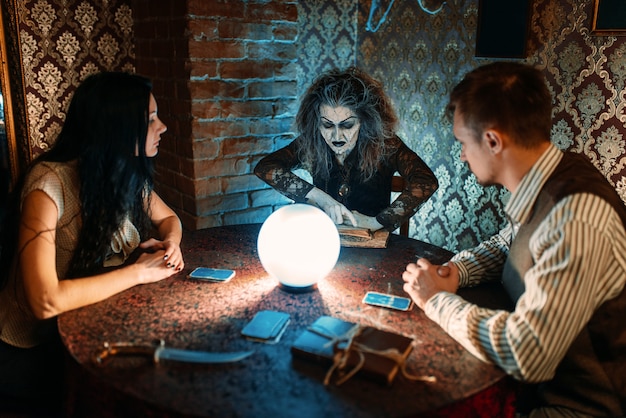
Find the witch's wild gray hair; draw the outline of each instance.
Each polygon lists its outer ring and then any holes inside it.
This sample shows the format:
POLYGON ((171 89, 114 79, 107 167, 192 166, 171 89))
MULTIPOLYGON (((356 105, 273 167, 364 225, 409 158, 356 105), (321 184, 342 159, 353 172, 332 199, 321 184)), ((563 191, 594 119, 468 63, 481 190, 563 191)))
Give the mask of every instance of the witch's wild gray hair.
POLYGON ((300 142, 301 146, 297 151, 301 160, 313 176, 319 175, 323 178, 328 178, 334 155, 327 145, 320 132, 321 117, 320 106, 325 105, 333 107, 342 106, 350 109, 359 118, 360 128, 357 143, 355 148, 358 153, 362 180, 367 180, 373 176, 387 152, 386 147, 387 139, 394 136, 398 119, 390 99, 386 96, 381 82, 373 78, 357 67, 350 67, 344 70, 332 69, 319 76, 307 90, 302 99, 296 118, 297 129, 304 140, 300 142))

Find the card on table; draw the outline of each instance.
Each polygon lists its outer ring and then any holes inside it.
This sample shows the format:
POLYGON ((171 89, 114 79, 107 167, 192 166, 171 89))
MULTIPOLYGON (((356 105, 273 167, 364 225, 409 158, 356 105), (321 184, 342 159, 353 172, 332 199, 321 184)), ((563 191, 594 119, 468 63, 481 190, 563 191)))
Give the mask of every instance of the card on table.
POLYGON ((235 276, 235 271, 230 269, 222 269, 203 267, 198 267, 191 272, 188 276, 189 279, 203 280, 213 282, 227 282, 235 276))
POLYGON ((266 310, 258 312, 250 322, 242 329, 241 334, 248 339, 255 341, 273 344, 278 342, 285 331, 290 320, 289 314, 282 312, 266 310))
POLYGON ((412 307, 412 301, 410 298, 370 291, 364 296, 363 302, 370 305, 388 308, 397 310, 406 311, 410 310, 412 307))

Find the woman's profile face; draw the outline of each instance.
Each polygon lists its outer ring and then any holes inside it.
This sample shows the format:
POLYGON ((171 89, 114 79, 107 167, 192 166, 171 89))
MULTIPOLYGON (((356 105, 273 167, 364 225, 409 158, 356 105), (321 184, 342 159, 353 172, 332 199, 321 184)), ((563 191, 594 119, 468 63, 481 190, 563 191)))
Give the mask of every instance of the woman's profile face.
POLYGON ((338 157, 342 158, 348 155, 354 148, 357 142, 360 125, 360 121, 353 111, 346 107, 340 106, 335 107, 324 104, 320 106, 320 132, 327 144, 338 157))
POLYGON ((157 155, 159 150, 158 149, 161 138, 161 136, 167 129, 166 125, 158 118, 156 100, 152 94, 150 96, 148 120, 148 128, 145 147, 146 156, 153 157, 157 155))

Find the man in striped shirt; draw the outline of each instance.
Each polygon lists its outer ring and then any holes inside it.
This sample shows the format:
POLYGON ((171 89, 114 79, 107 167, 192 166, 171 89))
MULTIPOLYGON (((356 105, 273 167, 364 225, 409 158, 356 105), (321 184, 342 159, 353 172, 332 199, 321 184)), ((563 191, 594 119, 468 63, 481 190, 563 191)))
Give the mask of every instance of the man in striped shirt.
POLYGON ((496 365, 524 383, 518 399, 518 411, 522 417, 618 417, 626 415, 626 208, 614 189, 596 168, 582 156, 558 150, 550 141, 552 100, 542 72, 521 63, 496 62, 474 69, 453 89, 447 110, 453 117, 453 132, 461 147, 461 160, 467 163, 481 185, 502 185, 512 193, 505 210, 509 223, 501 232, 473 249, 462 251, 443 266, 433 265, 424 259, 408 264, 403 275, 404 289, 426 314, 476 357, 496 365), (468 302, 456 294, 457 288, 499 279, 516 306, 513 311, 487 309, 468 302))

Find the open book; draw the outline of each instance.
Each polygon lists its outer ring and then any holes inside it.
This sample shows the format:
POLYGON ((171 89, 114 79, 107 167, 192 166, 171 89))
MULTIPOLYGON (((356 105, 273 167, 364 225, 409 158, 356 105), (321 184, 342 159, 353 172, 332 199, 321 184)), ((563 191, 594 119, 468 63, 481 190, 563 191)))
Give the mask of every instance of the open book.
POLYGON ((388 241, 390 232, 385 230, 371 231, 370 229, 352 226, 348 224, 336 225, 340 236, 341 245, 345 247, 355 247, 378 248, 386 248, 388 241))

